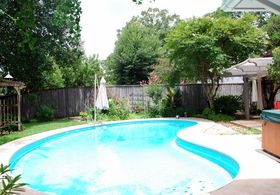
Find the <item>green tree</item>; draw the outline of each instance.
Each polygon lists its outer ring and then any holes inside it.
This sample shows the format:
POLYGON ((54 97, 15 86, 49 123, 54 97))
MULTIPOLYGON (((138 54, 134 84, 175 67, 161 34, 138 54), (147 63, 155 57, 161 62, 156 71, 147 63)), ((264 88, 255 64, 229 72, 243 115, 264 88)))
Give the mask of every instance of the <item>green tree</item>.
POLYGON ((65 80, 64 80, 62 72, 58 65, 53 58, 48 59, 51 61, 52 65, 52 69, 49 71, 44 71, 42 75, 43 75, 44 81, 44 85, 43 85, 45 89, 52 88, 61 88, 65 86, 65 80))
POLYGON ((80 46, 80 17, 81 9, 79 0, 47 0, 43 1, 25 0, 2 0, 0 7, 0 55, 0 64, 5 71, 9 70, 16 80, 20 80, 26 83, 28 89, 39 89, 43 88, 45 71, 52 71, 53 64, 48 60, 52 57, 60 68, 73 67, 77 66, 79 59, 82 54, 80 46), (32 76, 29 75, 32 71, 32 76))
POLYGON ((111 76, 110 80, 117 84, 137 84, 143 80, 148 80, 148 76, 152 69, 152 65, 156 63, 159 55, 159 51, 160 43, 158 36, 155 35, 150 28, 142 27, 139 23, 135 22, 130 22, 122 29, 118 35, 118 39, 115 44, 115 49, 106 62, 106 72, 111 76))
POLYGON ((267 32, 268 38, 268 42, 267 55, 270 56, 272 55, 272 50, 275 48, 280 46, 280 16, 276 16, 274 15, 269 18, 267 22, 263 27, 263 29, 267 32))
POLYGON ((169 15, 168 11, 165 9, 161 10, 157 8, 148 8, 148 10, 144 11, 142 11, 140 16, 133 17, 131 21, 133 22, 137 22, 145 27, 149 28, 159 37, 162 46, 164 45, 164 41, 168 32, 170 31, 175 24, 179 22, 180 18, 177 14, 169 15))
POLYGON ((94 56, 86 57, 84 58, 77 71, 76 70, 77 80, 76 84, 79 86, 94 86, 94 75, 97 74, 98 78, 101 78, 101 75, 102 73, 100 69, 101 62, 100 61, 96 55, 92 55, 94 56))
POLYGON ((278 92, 280 88, 280 47, 278 47, 273 50, 273 57, 274 63, 268 66, 268 77, 269 81, 268 82, 265 78, 264 83, 265 84, 264 91, 264 95, 267 105, 268 108, 273 108, 273 104, 275 97, 278 92))
POLYGON ((266 101, 268 109, 269 108, 273 108, 273 103, 276 95, 279 90, 280 86, 280 82, 279 84, 280 78, 280 48, 280 17, 278 16, 273 15, 267 20, 265 25, 262 28, 267 32, 268 40, 268 46, 267 46, 265 55, 268 56, 272 56, 273 54, 274 63, 268 67, 268 77, 263 79, 263 85, 264 85, 263 89, 264 97, 266 101))
POLYGON ((250 15, 243 15, 241 18, 235 19, 228 17, 213 17, 207 16, 200 18, 193 18, 179 23, 167 38, 167 47, 170 53, 170 57, 175 64, 175 68, 180 75, 178 75, 178 82, 186 77, 187 79, 195 81, 200 81, 205 91, 211 108, 213 108, 213 101, 218 89, 223 70, 231 65, 242 61, 249 57, 251 53, 260 54, 264 46, 264 41, 265 37, 264 32, 253 25, 255 18, 250 15))

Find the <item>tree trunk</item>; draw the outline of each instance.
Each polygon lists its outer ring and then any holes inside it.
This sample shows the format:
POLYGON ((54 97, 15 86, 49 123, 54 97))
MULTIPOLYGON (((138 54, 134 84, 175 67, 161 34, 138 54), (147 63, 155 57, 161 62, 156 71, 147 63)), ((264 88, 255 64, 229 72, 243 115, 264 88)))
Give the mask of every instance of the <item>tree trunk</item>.
POLYGON ((219 88, 219 79, 214 79, 213 78, 212 83, 207 83, 207 81, 202 82, 202 84, 203 88, 206 93, 207 98, 209 105, 210 108, 213 109, 214 109, 214 100, 216 96, 218 88, 219 88))
POLYGON ((274 103, 275 97, 277 93, 280 88, 280 86, 277 86, 273 81, 265 80, 263 82, 263 90, 266 103, 266 108, 268 109, 272 109, 274 107, 274 103))

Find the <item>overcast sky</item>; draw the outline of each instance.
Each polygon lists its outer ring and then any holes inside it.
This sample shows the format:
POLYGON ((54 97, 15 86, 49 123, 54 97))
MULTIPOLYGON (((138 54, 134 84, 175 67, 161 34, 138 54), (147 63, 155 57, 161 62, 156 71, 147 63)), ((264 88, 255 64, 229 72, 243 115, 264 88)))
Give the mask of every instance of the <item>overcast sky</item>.
POLYGON ((146 10, 150 7, 163 9, 167 9, 170 14, 175 14, 180 15, 181 19, 196 16, 201 16, 207 13, 214 11, 222 4, 222 0, 157 0, 151 3, 147 0, 143 0, 146 2, 142 5, 137 5, 132 2, 132 0, 81 0, 82 12, 81 20, 82 32, 82 39, 85 51, 87 55, 98 54, 100 59, 106 59, 109 54, 113 52, 115 42, 117 35, 117 29, 121 29, 133 16, 139 15, 141 11, 146 10))

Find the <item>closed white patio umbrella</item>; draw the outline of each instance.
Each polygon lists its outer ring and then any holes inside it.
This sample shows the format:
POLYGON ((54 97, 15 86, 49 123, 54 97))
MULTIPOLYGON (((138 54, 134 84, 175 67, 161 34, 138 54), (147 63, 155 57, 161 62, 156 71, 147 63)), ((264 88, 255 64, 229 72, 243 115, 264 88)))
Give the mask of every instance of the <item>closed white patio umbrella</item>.
POLYGON ((106 85, 105 87, 106 82, 104 78, 102 76, 102 79, 101 79, 99 88, 97 98, 95 105, 97 109, 108 110, 109 108, 108 97, 107 99, 106 85))

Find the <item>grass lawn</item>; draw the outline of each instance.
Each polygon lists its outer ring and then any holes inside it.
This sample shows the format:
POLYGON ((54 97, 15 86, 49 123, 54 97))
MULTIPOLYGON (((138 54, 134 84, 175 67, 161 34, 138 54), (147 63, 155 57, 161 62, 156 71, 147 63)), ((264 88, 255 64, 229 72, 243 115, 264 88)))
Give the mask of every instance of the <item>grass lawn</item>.
POLYGON ((56 129, 65 127, 83 124, 87 123, 71 119, 59 119, 57 120, 50 121, 48 122, 41 122, 35 121, 28 123, 24 123, 23 126, 24 130, 15 132, 11 132, 11 134, 0 136, 0 145, 17 139, 31 135, 42 132, 56 129))
POLYGON ((253 128, 248 128, 250 129, 246 129, 242 131, 238 131, 242 134, 247 134, 245 135, 250 134, 257 134, 255 135, 260 134, 261 134, 261 130, 253 128))

